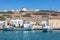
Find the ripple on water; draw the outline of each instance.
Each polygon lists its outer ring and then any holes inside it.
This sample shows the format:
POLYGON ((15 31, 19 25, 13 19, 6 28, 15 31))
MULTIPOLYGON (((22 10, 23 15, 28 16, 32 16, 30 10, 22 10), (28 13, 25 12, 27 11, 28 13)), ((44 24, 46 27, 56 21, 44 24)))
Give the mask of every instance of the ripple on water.
POLYGON ((0 40, 60 40, 60 32, 59 31, 55 32, 57 31, 51 32, 47 32, 35 31, 0 31, 0 40))

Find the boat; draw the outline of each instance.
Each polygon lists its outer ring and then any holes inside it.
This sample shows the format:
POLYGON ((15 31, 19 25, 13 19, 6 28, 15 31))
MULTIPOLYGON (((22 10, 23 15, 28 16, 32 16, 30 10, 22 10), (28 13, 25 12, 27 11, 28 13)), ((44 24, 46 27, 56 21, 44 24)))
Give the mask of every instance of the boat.
POLYGON ((45 28, 45 27, 41 30, 44 32, 48 32, 48 28, 45 28))
POLYGON ((15 28, 3 28, 3 31, 31 31, 32 29, 29 24, 27 24, 27 23, 23 25, 23 28, 19 27, 15 28))
POLYGON ((47 22, 45 20, 41 22, 42 26, 42 31, 44 32, 48 32, 47 22))

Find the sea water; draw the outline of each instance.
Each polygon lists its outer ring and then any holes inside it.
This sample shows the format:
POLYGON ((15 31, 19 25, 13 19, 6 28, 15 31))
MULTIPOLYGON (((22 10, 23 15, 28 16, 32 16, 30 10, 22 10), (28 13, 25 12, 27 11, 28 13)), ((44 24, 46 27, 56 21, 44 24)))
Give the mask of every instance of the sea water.
POLYGON ((60 40, 60 31, 48 32, 43 32, 39 30, 37 31, 0 31, 0 40, 60 40))

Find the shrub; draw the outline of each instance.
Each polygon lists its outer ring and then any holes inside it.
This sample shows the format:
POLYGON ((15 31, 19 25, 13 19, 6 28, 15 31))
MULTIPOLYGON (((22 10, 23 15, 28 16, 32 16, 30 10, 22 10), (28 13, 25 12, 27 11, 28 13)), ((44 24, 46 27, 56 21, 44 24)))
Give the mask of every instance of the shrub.
POLYGON ((27 14, 23 15, 23 17, 31 17, 31 15, 30 14, 27 14))
POLYGON ((0 16, 0 20, 2 21, 5 20, 4 16, 0 16))

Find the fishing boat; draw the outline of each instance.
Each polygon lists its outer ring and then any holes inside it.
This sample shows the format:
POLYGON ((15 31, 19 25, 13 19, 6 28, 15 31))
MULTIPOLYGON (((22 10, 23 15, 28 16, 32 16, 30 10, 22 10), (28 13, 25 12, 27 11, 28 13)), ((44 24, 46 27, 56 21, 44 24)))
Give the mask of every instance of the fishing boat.
POLYGON ((25 23, 23 26, 23 28, 19 27, 15 28, 3 28, 3 31, 31 31, 32 29, 29 24, 25 23))
POLYGON ((41 22, 42 26, 42 30, 43 32, 47 32, 48 31, 47 22, 45 20, 41 22))

